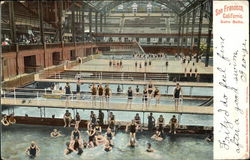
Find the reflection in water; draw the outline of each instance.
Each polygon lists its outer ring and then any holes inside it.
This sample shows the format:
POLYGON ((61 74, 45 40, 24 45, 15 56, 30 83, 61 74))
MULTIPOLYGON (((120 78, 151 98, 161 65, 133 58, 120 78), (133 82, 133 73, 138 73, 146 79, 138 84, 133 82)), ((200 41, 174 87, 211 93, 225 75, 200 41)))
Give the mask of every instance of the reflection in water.
MULTIPOLYGON (((122 131, 118 132, 114 139, 115 146, 111 152, 105 152, 102 145, 94 148, 89 149, 85 149, 83 153, 80 157, 75 153, 65 156, 63 152, 65 148, 65 143, 69 141, 70 137, 70 133, 74 128, 58 128, 65 136, 56 138, 51 138, 49 134, 53 129, 53 127, 15 125, 10 127, 3 127, 2 146, 2 154, 4 158, 9 159, 27 159, 24 152, 27 147, 29 146, 31 141, 36 141, 41 150, 40 155, 35 159, 40 160, 47 160, 70 159, 105 160, 103 159, 116 160, 116 159, 123 160, 130 160, 165 159, 172 160, 176 159, 181 160, 198 160, 202 159, 204 160, 208 160, 212 159, 213 155, 213 149, 212 151, 213 144, 205 142, 204 139, 207 135, 182 135, 166 136, 163 142, 159 142, 150 139, 153 133, 144 132, 142 133, 138 133, 137 137, 138 147, 132 149, 127 146, 129 139, 129 134, 122 131), (146 153, 146 145, 148 142, 152 144, 152 146, 156 151, 152 153, 146 153)), ((83 139, 86 140, 88 139, 87 135, 86 130, 80 129, 83 139)))

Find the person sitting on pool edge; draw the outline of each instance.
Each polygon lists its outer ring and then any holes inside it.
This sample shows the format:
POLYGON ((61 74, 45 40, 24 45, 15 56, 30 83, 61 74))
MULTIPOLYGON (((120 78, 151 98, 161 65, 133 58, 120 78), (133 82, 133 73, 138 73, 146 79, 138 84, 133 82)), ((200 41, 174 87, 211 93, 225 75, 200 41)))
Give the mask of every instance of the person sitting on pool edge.
POLYGON ((154 152, 154 150, 151 146, 151 143, 147 143, 147 147, 146 152, 154 152))
POLYGON ((15 119, 13 114, 10 114, 8 120, 10 124, 11 125, 16 123, 16 119, 15 119))
POLYGON ((173 133, 176 134, 176 128, 178 127, 178 123, 176 118, 174 114, 173 116, 170 120, 169 122, 170 128, 170 129, 169 133, 173 133))
POLYGON ((60 132, 56 129, 53 129, 53 130, 50 134, 51 137, 57 137, 62 136, 60 132))
POLYGON ((64 127, 70 127, 72 119, 71 114, 67 109, 65 115, 64 113, 64 117, 63 120, 64 118, 64 123, 65 123, 64 127))
POLYGON ((31 158, 35 158, 39 153, 40 152, 40 148, 36 145, 34 141, 32 141, 30 146, 26 149, 25 153, 31 158))

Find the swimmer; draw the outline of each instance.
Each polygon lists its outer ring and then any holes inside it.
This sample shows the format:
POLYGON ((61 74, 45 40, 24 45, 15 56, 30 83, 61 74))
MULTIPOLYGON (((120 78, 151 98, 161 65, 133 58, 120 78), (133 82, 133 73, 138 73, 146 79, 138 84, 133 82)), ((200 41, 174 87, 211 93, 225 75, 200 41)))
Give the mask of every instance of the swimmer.
POLYGON ((79 128, 79 123, 80 125, 81 119, 79 113, 77 111, 75 118, 75 128, 79 128))
POLYGON ((96 141, 97 145, 100 145, 105 143, 106 141, 105 137, 100 133, 102 132, 98 132, 96 137, 96 141))
POLYGON ((161 132, 158 130, 156 130, 156 133, 150 138, 158 141, 162 141, 163 139, 161 136, 161 132))
POLYGON ((15 124, 16 123, 16 119, 15 119, 13 114, 10 114, 9 120, 8 120, 10 124, 15 124))
POLYGON ((110 144, 114 144, 113 143, 112 139, 114 135, 113 135, 112 131, 108 126, 107 130, 106 134, 105 132, 106 139, 110 141, 110 144))
POLYGON ((135 140, 136 139, 132 137, 132 139, 131 137, 128 145, 128 146, 132 148, 136 147, 137 146, 138 146, 135 140))
POLYGON ((76 128, 74 128, 74 129, 71 133, 71 140, 76 139, 81 139, 80 131, 76 128))
POLYGON ((64 154, 67 155, 68 155, 73 152, 73 150, 70 146, 70 142, 66 142, 66 147, 68 147, 64 150, 64 154))
POLYGON ((34 141, 32 141, 30 146, 26 149, 25 153, 31 158, 35 158, 39 153, 40 152, 40 148, 36 145, 34 141))
POLYGON ((53 130, 50 134, 51 137, 57 137, 62 136, 58 130, 57 129, 53 129, 53 130))
POLYGON ((110 141, 108 141, 105 143, 104 150, 104 151, 108 152, 112 150, 112 145, 111 147, 110 141))
POLYGON ((83 149, 83 146, 80 140, 79 139, 75 139, 71 141, 70 147, 75 153, 76 151, 78 155, 81 155, 83 152, 82 147, 83 149))
POLYGON ((91 129, 87 131, 89 138, 89 147, 91 148, 95 146, 96 139, 95 134, 96 134, 94 129, 90 128, 91 129))
POLYGON ((130 122, 126 127, 126 133, 128 130, 128 125, 130 128, 130 137, 135 138, 136 136, 136 124, 134 120, 133 119, 131 124, 130 122))
POLYGON ((10 124, 7 118, 7 115, 4 115, 2 120, 1 121, 4 126, 9 126, 10 124))
POLYGON ((146 152, 154 152, 154 150, 151 146, 151 143, 147 143, 147 147, 146 152))

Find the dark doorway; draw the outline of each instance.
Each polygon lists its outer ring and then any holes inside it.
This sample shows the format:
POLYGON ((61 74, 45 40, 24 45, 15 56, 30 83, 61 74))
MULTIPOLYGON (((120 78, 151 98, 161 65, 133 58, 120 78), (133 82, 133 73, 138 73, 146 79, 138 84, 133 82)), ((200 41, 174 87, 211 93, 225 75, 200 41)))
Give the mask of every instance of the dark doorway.
POLYGON ((76 60, 76 55, 75 50, 71 50, 70 53, 70 59, 71 61, 76 60))
POLYGON ((36 72, 36 56, 34 55, 32 56, 25 56, 24 59, 24 71, 25 73, 29 73, 36 72))
POLYGON ((53 65, 59 65, 61 61, 60 56, 60 52, 53 52, 52 55, 52 61, 53 65))

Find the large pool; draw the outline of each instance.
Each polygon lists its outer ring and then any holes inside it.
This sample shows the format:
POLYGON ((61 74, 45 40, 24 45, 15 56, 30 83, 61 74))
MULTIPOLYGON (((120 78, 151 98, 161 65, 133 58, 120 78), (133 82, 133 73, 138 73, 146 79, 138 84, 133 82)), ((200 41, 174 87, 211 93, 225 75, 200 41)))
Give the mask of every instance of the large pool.
MULTIPOLYGON (((2 157, 6 159, 17 160, 23 160, 28 159, 24 153, 25 149, 29 146, 31 141, 35 141, 41 149, 40 155, 35 159, 40 160, 60 160, 64 159, 67 160, 72 159, 76 160, 80 159, 93 160, 149 160, 155 159, 160 160, 213 160, 213 143, 209 143, 203 140, 207 135, 177 135, 173 137, 166 137, 161 143, 150 139, 153 133, 142 132, 144 133, 137 134, 138 147, 132 149, 127 146, 129 138, 129 134, 118 130, 118 132, 114 139, 114 149, 110 152, 105 152, 102 145, 91 149, 85 149, 81 156, 76 155, 75 153, 65 156, 63 152, 65 148, 65 143, 69 141, 72 128, 58 128, 65 136, 57 138, 51 138, 49 134, 52 131, 53 127, 43 126, 33 126, 15 125, 10 127, 3 127, 2 138, 2 157), (157 152, 151 153, 145 152, 146 145, 149 141, 157 152)), ((84 140, 87 140, 87 133, 81 128, 81 134, 84 140)))

